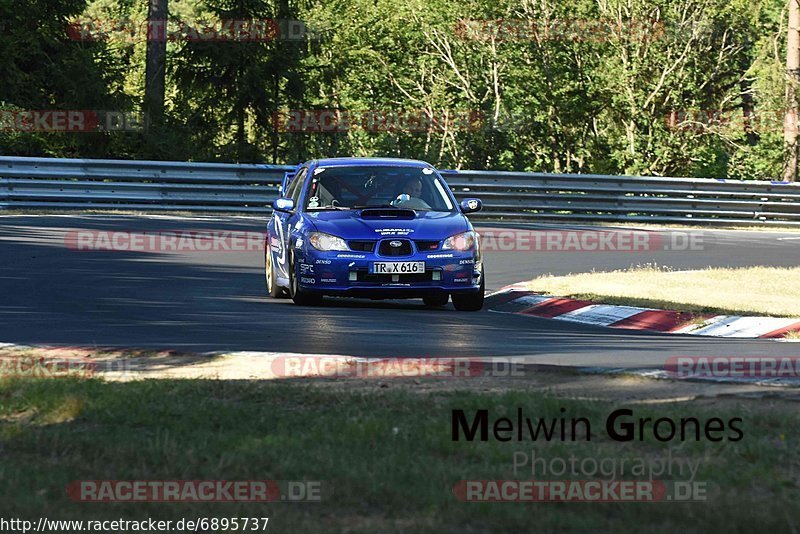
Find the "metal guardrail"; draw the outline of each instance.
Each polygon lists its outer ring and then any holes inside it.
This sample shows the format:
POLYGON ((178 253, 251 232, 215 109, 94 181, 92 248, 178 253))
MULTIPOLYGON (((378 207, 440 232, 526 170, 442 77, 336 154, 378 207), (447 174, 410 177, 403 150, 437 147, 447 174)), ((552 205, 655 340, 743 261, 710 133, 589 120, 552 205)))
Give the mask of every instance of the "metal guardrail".
POLYGON ((272 211, 267 207, 278 194, 278 189, 285 172, 294 167, 273 165, 259 165, 110 160, 24 158, 0 156, 0 208, 156 210, 165 211, 242 212, 262 213, 272 211))
MULTIPOLYGON (((478 197, 484 201, 484 210, 470 216, 475 219, 529 222, 554 220, 598 222, 636 221, 640 222, 769 225, 800 225, 800 185, 777 182, 677 178, 477 171, 442 171, 457 198, 478 197)), ((293 170, 292 166, 271 165, 34 158, 0 156, 0 209, 54 209, 270 213, 269 204, 277 195, 284 173, 293 170)))
POLYGON ((649 177, 509 172, 461 171, 443 174, 458 197, 475 196, 484 200, 484 210, 469 217, 493 219, 526 220, 559 220, 613 222, 632 221, 643 222, 743 225, 800 225, 800 185, 783 182, 659 177, 649 177))

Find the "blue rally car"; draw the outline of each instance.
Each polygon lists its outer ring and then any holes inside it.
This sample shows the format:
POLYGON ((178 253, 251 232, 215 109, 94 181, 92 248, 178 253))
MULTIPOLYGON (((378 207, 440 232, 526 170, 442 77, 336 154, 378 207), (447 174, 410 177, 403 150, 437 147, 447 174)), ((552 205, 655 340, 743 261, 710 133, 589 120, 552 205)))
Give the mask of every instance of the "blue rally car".
POLYGON ((428 163, 413 160, 364 158, 336 158, 309 161, 299 166, 295 173, 287 173, 281 190, 283 195, 273 202, 273 214, 268 224, 265 257, 266 287, 271 297, 290 296, 296 304, 316 305, 324 295, 374 298, 422 298, 427 306, 444 306, 451 296, 456 310, 475 311, 482 309, 484 298, 484 275, 478 237, 465 214, 481 210, 479 199, 466 199, 458 203, 441 175, 428 163))

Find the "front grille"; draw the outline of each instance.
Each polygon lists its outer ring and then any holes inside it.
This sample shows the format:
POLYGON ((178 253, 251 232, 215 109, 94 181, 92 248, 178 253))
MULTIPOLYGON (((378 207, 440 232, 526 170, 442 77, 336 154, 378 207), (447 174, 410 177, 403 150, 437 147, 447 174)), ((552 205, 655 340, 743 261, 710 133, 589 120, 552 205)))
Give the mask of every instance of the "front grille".
POLYGON ((372 240, 352 240, 348 242, 348 246, 351 250, 361 252, 366 252, 370 253, 374 251, 376 241, 372 240))
POLYGON ((398 274, 394 275, 390 274, 372 274, 362 270, 357 271, 357 282, 382 283, 415 283, 432 281, 432 272, 434 271, 429 270, 423 273, 403 274, 398 274), (397 281, 392 278, 397 276, 397 281))
POLYGON ((415 243, 418 251, 422 252, 436 250, 439 248, 439 241, 415 240, 415 243))
POLYGON ((410 240, 406 239, 387 239, 381 241, 379 245, 379 255, 384 256, 393 257, 408 256, 412 254, 412 248, 410 240), (393 243, 399 242, 400 246, 392 246, 393 243))

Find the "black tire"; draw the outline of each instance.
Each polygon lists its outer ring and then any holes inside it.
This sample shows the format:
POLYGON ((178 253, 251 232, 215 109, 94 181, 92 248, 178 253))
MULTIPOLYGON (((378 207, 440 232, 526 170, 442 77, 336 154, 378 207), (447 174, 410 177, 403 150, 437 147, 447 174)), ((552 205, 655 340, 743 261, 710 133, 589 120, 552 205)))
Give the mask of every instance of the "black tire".
POLYGON ((482 272, 480 287, 478 291, 462 293, 452 293, 452 301, 456 310, 461 311, 478 311, 483 308, 485 292, 485 278, 482 272))
POLYGON ((272 253, 267 243, 265 251, 265 273, 266 287, 268 295, 273 298, 279 298, 284 297, 284 290, 277 285, 277 276, 275 272, 272 253))
POLYGON ((449 293, 444 293, 442 294, 437 294, 427 295, 423 297, 423 301, 426 306, 433 307, 439 307, 444 306, 448 303, 449 299, 449 293))
POLYGON ((311 306, 320 305, 323 296, 308 292, 301 289, 297 280, 294 259, 293 255, 290 255, 289 274, 290 289, 289 290, 290 296, 295 304, 305 306, 311 306))

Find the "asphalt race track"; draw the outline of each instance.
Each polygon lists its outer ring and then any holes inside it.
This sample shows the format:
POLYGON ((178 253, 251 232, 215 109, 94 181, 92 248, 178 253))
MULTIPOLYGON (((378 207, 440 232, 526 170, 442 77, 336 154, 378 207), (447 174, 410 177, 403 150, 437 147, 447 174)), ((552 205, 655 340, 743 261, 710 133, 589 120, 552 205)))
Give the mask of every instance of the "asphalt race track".
MULTIPOLYGON (((142 232, 193 230, 263 231, 264 218, 200 218, 40 215, 42 216, 0 216, 0 343, 173 349, 181 351, 245 350, 315 354, 339 354, 368 357, 435 357, 458 356, 489 357, 524 357, 527 362, 582 366, 659 367, 667 357, 685 355, 700 356, 795 355, 798 345, 764 340, 718 339, 622 331, 484 311, 476 313, 455 312, 451 306, 438 310, 425 309, 420 301, 383 301, 327 299, 321 308, 306 308, 293 305, 290 300, 265 297, 262 252, 160 252, 74 251, 65 245, 68 232, 79 230, 142 232)), ((629 267, 634 264, 655 263, 683 270, 709 266, 800 265, 800 234, 775 231, 721 231, 704 230, 704 250, 578 253, 574 252, 486 251, 487 289, 492 290, 545 273, 558 274, 629 267)), ((537 224, 537 228, 564 229, 581 227, 537 224)))

